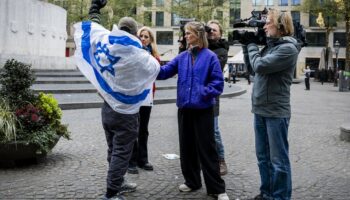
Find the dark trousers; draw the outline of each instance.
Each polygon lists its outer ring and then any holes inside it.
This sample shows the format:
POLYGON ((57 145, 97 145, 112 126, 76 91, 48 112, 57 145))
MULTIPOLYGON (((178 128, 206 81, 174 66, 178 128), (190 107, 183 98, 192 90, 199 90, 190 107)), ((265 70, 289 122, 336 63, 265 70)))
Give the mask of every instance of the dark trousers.
POLYGON ((216 144, 214 136, 214 121, 213 108, 206 109, 179 109, 178 112, 179 139, 180 145, 180 159, 182 172, 185 180, 185 184, 192 189, 198 189, 202 187, 200 172, 202 170, 208 194, 219 194, 225 192, 225 182, 221 177, 219 171, 219 157, 216 148, 216 144))
POLYGON ((306 90, 310 90, 310 78, 306 77, 305 80, 305 84, 306 90))
POLYGON ((148 163, 148 150, 147 146, 149 133, 148 128, 149 121, 152 107, 150 106, 142 106, 141 105, 139 114, 140 116, 140 122, 139 129, 138 138, 135 142, 131 159, 130 158, 129 166, 131 167, 142 166, 148 163))
POLYGON ((108 153, 107 158, 109 165, 107 177, 107 190, 119 191, 120 187, 124 180, 123 178, 127 170, 129 162, 131 156, 134 143, 137 137, 139 124, 139 114, 123 114, 116 112, 105 102, 102 108, 102 122, 105 133, 107 143, 108 147, 108 153))

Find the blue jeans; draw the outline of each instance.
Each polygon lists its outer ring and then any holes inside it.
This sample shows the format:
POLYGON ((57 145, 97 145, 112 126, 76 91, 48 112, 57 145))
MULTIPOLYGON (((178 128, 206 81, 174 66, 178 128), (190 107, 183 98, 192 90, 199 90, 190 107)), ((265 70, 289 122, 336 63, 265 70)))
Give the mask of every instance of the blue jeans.
POLYGON ((255 113, 254 119, 255 139, 256 153, 261 181, 260 191, 263 196, 267 198, 271 198, 275 200, 289 200, 291 197, 292 187, 291 170, 288 152, 289 147, 288 142, 288 127, 290 118, 278 118, 264 117, 255 113))
POLYGON ((222 141, 220 132, 218 122, 218 116, 215 116, 214 119, 214 134, 217 148, 218 154, 220 159, 223 160, 225 159, 224 154, 224 147, 222 141))

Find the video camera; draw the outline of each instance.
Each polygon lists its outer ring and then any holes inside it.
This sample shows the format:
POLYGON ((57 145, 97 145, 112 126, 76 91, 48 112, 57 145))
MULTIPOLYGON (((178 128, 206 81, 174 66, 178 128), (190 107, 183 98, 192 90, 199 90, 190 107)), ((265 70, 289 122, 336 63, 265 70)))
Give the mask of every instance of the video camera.
MULTIPOLYGON (((235 30, 233 31, 232 36, 233 41, 240 41, 245 38, 248 38, 255 43, 259 45, 266 45, 266 36, 265 32, 263 28, 266 23, 266 20, 268 11, 266 7, 261 11, 256 11, 254 10, 251 12, 252 16, 248 18, 244 19, 235 20, 235 23, 233 24, 233 28, 237 28, 250 27, 256 28, 258 29, 254 32, 245 30, 235 30)), ((302 47, 307 46, 306 37, 305 31, 302 25, 298 22, 293 20, 294 32, 294 37, 302 47)))
MULTIPOLYGON (((187 23, 190 22, 195 21, 195 18, 184 18, 180 19, 180 32, 178 41, 180 44, 179 49, 179 53, 180 53, 186 50, 187 48, 187 43, 185 37, 185 32, 184 28, 187 23)), ((205 25, 204 26, 205 30, 208 34, 209 33, 211 32, 211 28, 205 25)))
POLYGON ((254 32, 245 30, 233 30, 233 38, 231 38, 235 41, 240 41, 245 38, 250 38, 255 43, 259 45, 265 45, 266 43, 266 36, 265 32, 263 28, 266 22, 266 19, 268 11, 265 7, 264 10, 260 12, 257 12, 254 10, 251 12, 252 16, 248 18, 235 20, 235 23, 233 24, 233 28, 237 28, 250 27, 257 28, 257 31, 254 32))

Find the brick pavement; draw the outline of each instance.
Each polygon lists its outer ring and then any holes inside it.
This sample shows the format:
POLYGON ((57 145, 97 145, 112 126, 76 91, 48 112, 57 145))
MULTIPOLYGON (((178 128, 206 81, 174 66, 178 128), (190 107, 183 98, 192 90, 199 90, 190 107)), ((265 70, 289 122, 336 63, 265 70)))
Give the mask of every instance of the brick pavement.
MULTIPOLYGON (((349 199, 350 193, 350 143, 339 140, 339 128, 342 123, 350 122, 350 93, 340 93, 329 83, 322 85, 316 82, 311 82, 311 91, 305 91, 303 84, 293 84, 292 89, 292 117, 290 125, 290 149, 293 179, 293 199, 336 199, 342 200, 349 199)), ((65 110, 63 118, 64 122, 68 123, 74 140, 68 141, 62 139, 46 159, 40 160, 38 164, 12 169, 0 169, 0 199, 99 199, 105 191, 106 163, 106 146, 101 123, 100 109, 87 109, 83 110, 65 110)), ((180 167, 179 160, 167 160, 162 155, 168 153, 179 153, 175 104, 155 105, 151 113, 149 147, 150 160, 155 167, 153 172, 141 170, 139 175, 127 175, 128 179, 139 183, 138 190, 134 193, 128 195, 126 199, 214 199, 207 196, 204 187, 198 191, 185 194, 178 192, 177 186, 183 182, 180 167)), ((251 86, 246 85, 246 80, 238 83, 241 87, 246 88, 248 92, 238 97, 222 99, 221 104, 220 126, 224 142, 229 172, 224 178, 227 185, 227 191, 231 199, 245 199, 258 193, 259 179, 254 150, 254 137, 252 125, 253 116, 250 112, 250 100, 251 86)))

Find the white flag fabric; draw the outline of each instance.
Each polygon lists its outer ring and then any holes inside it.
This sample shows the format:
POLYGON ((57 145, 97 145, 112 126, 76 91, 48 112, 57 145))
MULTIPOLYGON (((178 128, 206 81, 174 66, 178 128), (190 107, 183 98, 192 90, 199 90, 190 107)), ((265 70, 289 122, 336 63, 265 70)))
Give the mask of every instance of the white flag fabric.
POLYGON ((90 82, 91 82, 111 108, 117 112, 125 114, 133 114, 138 112, 143 100, 145 99, 150 91, 151 86, 155 80, 160 70, 160 66, 157 60, 142 48, 142 44, 138 38, 124 31, 118 29, 115 25, 112 31, 107 30, 102 26, 93 22, 87 21, 78 23, 74 25, 75 30, 74 39, 76 46, 75 57, 78 68, 90 82))

